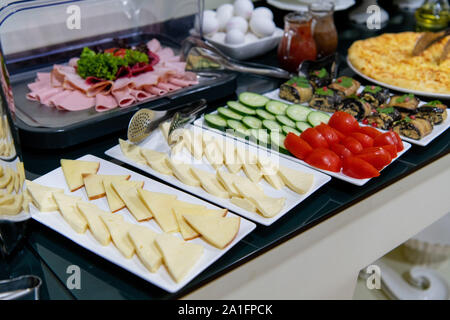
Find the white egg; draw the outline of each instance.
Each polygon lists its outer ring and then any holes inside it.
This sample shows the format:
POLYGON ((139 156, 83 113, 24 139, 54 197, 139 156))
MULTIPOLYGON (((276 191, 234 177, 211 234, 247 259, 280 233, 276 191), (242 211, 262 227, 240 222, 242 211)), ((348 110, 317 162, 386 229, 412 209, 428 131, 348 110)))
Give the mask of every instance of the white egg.
POLYGON ((234 3, 234 15, 242 17, 248 20, 251 17, 254 7, 253 3, 249 0, 236 0, 234 3))
MULTIPOLYGON (((209 21, 209 20, 213 20, 216 19, 216 12, 212 10, 206 10, 204 11, 203 12, 203 32, 206 33, 204 27, 205 29, 204 22, 205 24, 205 19, 209 21)), ((197 32, 200 32, 199 15, 198 13, 195 18, 194 27, 197 32)))
POLYGON ((245 43, 249 43, 254 42, 259 40, 259 38, 254 34, 250 32, 246 34, 245 35, 245 43))
POLYGON ((258 7, 253 10, 251 18, 258 17, 262 16, 265 17, 270 20, 273 20, 273 14, 271 10, 266 7, 258 7))
POLYGON ((216 11, 216 17, 219 23, 219 31, 225 31, 225 27, 227 23, 233 16, 233 14, 234 8, 232 4, 222 4, 216 11))
POLYGON ((216 32, 211 38, 211 40, 216 41, 214 42, 225 43, 225 39, 226 35, 224 32, 216 32))
POLYGON ((228 44, 241 44, 245 42, 245 38, 244 34, 241 30, 237 29, 232 29, 226 32, 225 42, 228 44))
POLYGON ((259 37, 266 37, 271 36, 274 32, 276 28, 276 27, 273 21, 265 18, 266 17, 261 17, 257 16, 253 18, 252 18, 250 22, 250 27, 251 31, 257 35, 259 37))
POLYGON ((219 23, 215 16, 205 15, 203 17, 203 26, 202 26, 204 35, 205 34, 213 34, 218 31, 219 27, 219 23))
POLYGON ((227 23, 225 28, 227 32, 233 29, 238 29, 244 34, 247 32, 248 28, 248 22, 243 18, 239 16, 235 17, 232 17, 227 23))

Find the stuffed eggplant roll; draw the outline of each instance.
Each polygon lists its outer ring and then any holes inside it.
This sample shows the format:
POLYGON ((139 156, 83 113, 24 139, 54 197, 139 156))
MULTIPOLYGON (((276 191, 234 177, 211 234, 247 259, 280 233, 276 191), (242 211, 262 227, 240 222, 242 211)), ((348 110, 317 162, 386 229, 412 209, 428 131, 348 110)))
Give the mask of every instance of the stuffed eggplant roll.
POLYGON ((287 100, 294 103, 302 103, 310 101, 312 97, 313 93, 313 89, 306 77, 294 77, 289 80, 281 85, 279 93, 280 98, 287 100))
POLYGON ((447 117, 447 106, 445 105, 441 102, 437 100, 436 101, 432 101, 418 108, 418 112, 416 116, 419 118, 421 118, 425 119, 429 121, 434 125, 442 123, 447 117))
POLYGON ((394 95, 391 99, 388 105, 388 106, 396 108, 401 113, 406 116, 411 115, 413 115, 417 113, 418 103, 419 105, 420 100, 412 94, 406 94, 404 95, 394 95))
POLYGON ((393 124, 393 130, 399 134, 412 139, 419 140, 431 133, 433 129, 433 125, 428 120, 420 118, 416 118, 412 119, 408 117, 405 118, 393 124))
POLYGON ((389 98, 389 90, 385 88, 383 88, 379 86, 366 86, 362 92, 361 94, 361 98, 371 104, 372 107, 376 108, 386 103, 389 98))
POLYGON ((335 91, 327 87, 318 88, 315 92, 310 102, 310 106, 315 109, 326 112, 335 112, 338 108, 341 103, 342 99, 340 95, 335 91))
POLYGON ((381 107, 376 108, 374 112, 369 116, 365 119, 363 121, 364 124, 370 124, 371 126, 385 130, 391 129, 394 122, 401 120, 401 115, 399 111, 392 107, 381 106, 381 107))
POLYGON ((337 78, 335 82, 328 86, 332 89, 336 90, 338 94, 342 96, 342 97, 346 97, 351 95, 356 94, 356 93, 360 86, 359 82, 349 77, 342 76, 342 77, 337 78))
POLYGON ((309 80, 311 84, 315 89, 324 87, 330 85, 332 81, 332 78, 329 72, 324 68, 310 72, 309 76, 309 80))
POLYGON ((338 108, 339 111, 343 111, 348 113, 355 117, 358 121, 360 121, 371 114, 372 109, 369 103, 361 99, 354 95, 344 99, 338 108))

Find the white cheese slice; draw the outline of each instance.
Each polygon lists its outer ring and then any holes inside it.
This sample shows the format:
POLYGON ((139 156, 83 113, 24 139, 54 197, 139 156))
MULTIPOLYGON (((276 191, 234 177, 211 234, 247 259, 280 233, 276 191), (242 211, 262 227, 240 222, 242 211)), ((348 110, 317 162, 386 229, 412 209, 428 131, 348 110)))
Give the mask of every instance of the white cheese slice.
POLYGON ((256 164, 244 163, 243 166, 243 170, 249 179, 254 182, 257 183, 261 180, 262 176, 263 176, 261 171, 260 171, 258 166, 256 164))
POLYGON ((279 174, 282 179, 287 186, 294 191, 300 194, 306 194, 312 186, 314 182, 314 175, 312 174, 303 172, 280 165, 279 174))
POLYGON ((221 170, 217 170, 216 173, 217 180, 223 185, 231 197, 232 196, 238 196, 240 195, 238 190, 236 189, 234 185, 234 181, 236 181, 235 174, 232 174, 228 172, 221 170))
POLYGON ((223 156, 224 154, 224 162, 228 170, 232 173, 236 173, 240 171, 242 166, 242 164, 238 157, 237 152, 236 154, 236 149, 233 143, 227 141, 224 145, 223 156))
POLYGON ((77 201, 81 201, 80 197, 69 196, 62 193, 53 193, 53 196, 60 212, 62 216, 71 227, 78 233, 85 233, 88 226, 87 222, 83 215, 79 211, 76 205, 77 201))
POLYGON ((215 141, 211 141, 206 144, 206 146, 204 143, 204 153, 207 159, 211 166, 212 166, 216 169, 219 169, 222 165, 223 167, 223 162, 224 160, 222 152, 220 148, 215 141))
MULTIPOLYGON (((112 179, 108 177, 104 177, 103 180, 103 184, 104 186, 107 199, 110 210, 114 213, 124 208, 125 208, 125 204, 114 189, 113 188, 111 184, 116 179, 112 179)), ((137 188, 142 188, 144 184, 144 182, 140 181, 128 181, 130 185, 132 185, 136 187, 137 188)))
POLYGON ((257 196, 252 195, 248 195, 248 199, 255 204, 258 210, 264 217, 269 218, 276 216, 281 211, 284 206, 286 198, 257 197, 257 196))
POLYGON ((141 261, 148 270, 153 273, 157 272, 162 263, 162 256, 160 252, 155 243, 155 238, 159 234, 146 227, 137 225, 133 225, 128 231, 128 236, 135 249, 135 251, 141 261))
POLYGON ((252 212, 256 212, 256 205, 251 201, 246 198, 244 198, 233 196, 230 200, 233 204, 247 211, 252 212))
POLYGON ((230 196, 226 189, 223 187, 217 179, 215 174, 199 169, 195 168, 191 168, 194 175, 200 182, 203 189, 207 192, 215 196, 222 198, 229 198, 230 196))
POLYGON ((16 195, 12 195, 13 200, 11 203, 5 204, 1 204, 0 206, 0 210, 1 214, 8 215, 16 215, 22 212, 23 200, 24 198, 22 194, 17 195, 16 193, 16 195))
POLYGON ((156 171, 166 175, 172 175, 172 171, 169 167, 167 163, 168 158, 167 154, 149 149, 142 148, 141 153, 146 160, 148 165, 153 169, 156 171))
POLYGON ((110 183, 113 188, 125 204, 127 208, 130 212, 134 216, 136 220, 140 222, 149 220, 153 217, 151 213, 140 198, 137 189, 135 185, 127 183, 130 181, 118 181, 110 183))
POLYGON ((108 213, 100 215, 102 220, 110 232, 111 238, 114 244, 119 251, 125 258, 130 259, 133 257, 135 250, 134 246, 131 242, 128 236, 128 232, 130 228, 134 226, 134 225, 125 221, 122 216, 108 213))
POLYGON ((76 205, 80 213, 83 215, 87 222, 90 230, 95 239, 103 246, 107 246, 111 240, 111 236, 106 226, 101 218, 101 214, 108 214, 108 213, 100 209, 94 204, 82 201, 77 201, 76 205))
POLYGON ((58 207, 53 197, 53 193, 64 193, 63 189, 49 187, 40 185, 32 181, 26 180, 26 184, 27 190, 34 204, 40 212, 50 212, 57 211, 58 207))
POLYGON ((198 187, 200 186, 200 181, 192 174, 190 165, 183 163, 174 161, 170 158, 168 161, 169 166, 171 169, 175 177, 181 181, 183 183, 191 186, 198 187))
POLYGON ((6 188, 9 183, 11 182, 12 178, 10 170, 3 170, 3 174, 0 178, 0 188, 6 188))
POLYGON ((170 122, 166 121, 166 122, 161 123, 159 127, 162 133, 162 134, 166 141, 168 141, 168 135, 170 127, 170 122))
POLYGON ((122 153, 128 158, 140 164, 145 165, 146 161, 144 157, 142 156, 140 152, 141 148, 138 146, 128 142, 122 139, 119 139, 119 143, 122 153))
POLYGON ((191 152, 195 159, 200 160, 202 159, 204 153, 203 151, 203 147, 202 134, 193 132, 193 136, 192 143, 192 148, 191 152))

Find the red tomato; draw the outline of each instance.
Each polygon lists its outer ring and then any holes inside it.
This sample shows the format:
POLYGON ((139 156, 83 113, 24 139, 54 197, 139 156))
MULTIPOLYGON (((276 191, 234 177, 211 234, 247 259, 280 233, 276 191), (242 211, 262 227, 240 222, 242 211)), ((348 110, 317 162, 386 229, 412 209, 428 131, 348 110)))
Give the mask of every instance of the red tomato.
POLYGON ((357 140, 362 144, 363 148, 368 148, 373 146, 373 139, 369 136, 365 134, 358 132, 354 132, 349 135, 357 140))
POLYGON ((117 48, 111 48, 104 50, 104 53, 109 53, 114 54, 115 51, 119 49, 117 48))
POLYGON ((337 154, 332 151, 328 149, 322 148, 317 148, 312 151, 308 156, 305 161, 309 164, 317 168, 330 171, 336 172, 340 172, 342 165, 341 160, 337 154))
POLYGON ((336 143, 331 146, 330 149, 334 152, 342 159, 349 156, 352 156, 352 152, 342 144, 336 143))
POLYGON ((392 159, 390 153, 381 147, 374 147, 370 148, 366 148, 359 154, 355 156, 366 161, 371 164, 378 170, 380 170, 390 163, 391 163, 392 159))
POLYGON ((300 136, 300 138, 304 139, 313 149, 320 148, 328 148, 329 146, 327 141, 323 135, 317 130, 314 128, 308 128, 308 129, 302 132, 300 136))
POLYGON ((343 173, 348 176, 353 178, 360 179, 364 179, 376 177, 380 175, 379 171, 372 165, 366 161, 354 156, 344 158, 343 163, 343 173))
POLYGON ((291 132, 286 136, 286 138, 284 144, 288 151, 290 151, 293 155, 302 160, 313 150, 311 146, 304 140, 295 134, 291 132))
POLYGON ((350 136, 347 136, 342 142, 342 144, 354 154, 358 154, 359 153, 363 150, 363 146, 359 141, 354 138, 350 136))
POLYGON ((114 52, 114 56, 123 57, 121 58, 125 57, 126 53, 126 49, 118 49, 118 50, 114 52))
POLYGON ((381 147, 385 145, 392 145, 396 146, 397 144, 396 137, 392 135, 391 134, 390 132, 386 132, 376 137, 374 140, 373 146, 379 146, 381 147))
POLYGON ((330 146, 340 141, 339 134, 338 136, 337 131, 328 125, 324 123, 321 123, 321 124, 315 127, 314 128, 320 132, 325 138, 330 146))
POLYGON ((333 114, 328 123, 328 125, 339 131, 344 134, 347 135, 359 129, 359 125, 356 119, 351 115, 345 112, 341 111, 338 111, 333 114))
POLYGON ((374 139, 375 138, 379 135, 380 135, 383 133, 378 130, 372 127, 364 126, 362 127, 360 127, 359 132, 367 135, 374 139))
POLYGON ((381 147, 383 148, 383 149, 387 151, 390 155, 392 159, 396 158, 397 156, 397 149, 395 145, 386 145, 381 147))
POLYGON ((386 132, 389 133, 393 138, 396 143, 397 152, 403 151, 404 147, 403 143, 400 137, 397 132, 391 131, 386 132))
POLYGON ((333 128, 338 136, 339 137, 339 141, 342 142, 345 138, 347 136, 336 129, 333 128))

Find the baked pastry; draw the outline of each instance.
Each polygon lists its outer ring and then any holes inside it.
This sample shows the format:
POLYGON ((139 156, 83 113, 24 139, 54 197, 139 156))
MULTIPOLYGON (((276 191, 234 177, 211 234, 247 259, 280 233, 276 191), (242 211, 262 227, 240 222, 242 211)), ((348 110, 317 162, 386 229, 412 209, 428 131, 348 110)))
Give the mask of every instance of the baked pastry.
POLYGON ((312 87, 308 80, 304 77, 294 77, 289 80, 281 85, 279 93, 280 98, 287 100, 294 103, 300 103, 307 102, 311 99, 313 92, 312 87))
POLYGON ((328 86, 330 88, 337 91, 337 93, 343 97, 346 97, 351 95, 356 94, 356 93, 360 86, 360 83, 356 80, 349 77, 342 76, 342 77, 337 78, 335 82, 328 86))
POLYGON ((393 107, 397 109, 401 113, 406 116, 408 115, 412 115, 418 112, 417 111, 417 110, 420 100, 412 94, 407 94, 403 95, 394 95, 391 99, 388 105, 389 107, 393 107))
POLYGON ((412 139, 419 140, 432 132, 433 126, 428 120, 420 118, 416 118, 412 119, 412 118, 407 117, 393 124, 393 130, 399 134, 412 139))
POLYGON ((418 112, 416 116, 419 118, 423 118, 428 120, 434 125, 442 123, 447 117, 447 106, 445 105, 441 102, 437 100, 436 100, 425 104, 418 108, 418 112))

